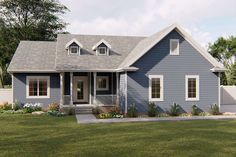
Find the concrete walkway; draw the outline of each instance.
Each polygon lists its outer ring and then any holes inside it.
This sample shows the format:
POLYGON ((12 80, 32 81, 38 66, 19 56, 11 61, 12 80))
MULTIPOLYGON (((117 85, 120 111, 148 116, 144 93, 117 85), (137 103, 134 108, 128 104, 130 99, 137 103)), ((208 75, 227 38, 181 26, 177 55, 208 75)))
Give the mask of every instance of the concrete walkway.
POLYGON ((235 115, 229 116, 220 115, 214 116, 200 116, 182 117, 157 117, 137 118, 120 118, 102 119, 96 119, 96 117, 92 114, 78 114, 77 116, 76 114, 77 122, 80 124, 98 123, 114 123, 119 122, 117 123, 124 122, 150 122, 167 121, 176 121, 193 120, 224 120, 235 119, 236 121, 236 117, 235 115))

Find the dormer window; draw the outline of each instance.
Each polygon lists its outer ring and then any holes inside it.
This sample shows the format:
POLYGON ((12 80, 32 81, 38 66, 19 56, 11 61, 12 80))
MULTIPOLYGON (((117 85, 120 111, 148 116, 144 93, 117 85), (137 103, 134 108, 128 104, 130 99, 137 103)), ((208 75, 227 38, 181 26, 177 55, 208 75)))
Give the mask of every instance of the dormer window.
POLYGON ((107 47, 98 47, 97 50, 98 55, 107 55, 107 47))
POLYGON ((76 54, 76 55, 80 55, 81 49, 83 46, 82 44, 75 39, 73 39, 67 43, 65 47, 67 50, 69 55, 76 54))
POLYGON ((109 56, 109 52, 111 48, 111 46, 108 42, 103 39, 101 40, 97 43, 94 45, 92 49, 96 51, 96 55, 98 55, 109 56))
POLYGON ((170 55, 179 55, 179 40, 177 39, 170 39, 170 55))
POLYGON ((77 46, 70 46, 69 50, 70 48, 69 52, 70 50, 70 54, 78 54, 79 52, 79 47, 77 46))

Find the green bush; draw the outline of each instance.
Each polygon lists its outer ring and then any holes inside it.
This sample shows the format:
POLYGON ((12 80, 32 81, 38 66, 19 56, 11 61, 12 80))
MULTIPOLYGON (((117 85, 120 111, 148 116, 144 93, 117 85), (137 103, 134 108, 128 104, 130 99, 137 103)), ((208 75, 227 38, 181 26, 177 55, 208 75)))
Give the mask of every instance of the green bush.
POLYGON ((2 110, 1 113, 8 114, 24 114, 27 112, 25 110, 21 109, 17 110, 16 111, 14 110, 2 110))
POLYGON ((174 103, 174 104, 170 106, 169 114, 172 116, 178 116, 180 113, 180 106, 178 104, 174 103))
POLYGON ((12 105, 7 103, 8 102, 1 104, 0 107, 1 110, 12 110, 12 105))
POLYGON ((13 104, 13 108, 11 108, 15 111, 20 110, 22 108, 20 103, 19 102, 16 102, 13 104))
POLYGON ((137 117, 138 116, 137 112, 137 108, 136 108, 135 104, 131 104, 131 105, 128 109, 128 111, 127 116, 130 117, 137 117))
POLYGON ((99 119, 102 119, 113 118, 111 114, 109 113, 100 113, 98 116, 99 119))
POLYGON ((92 108, 92 113, 95 115, 99 115, 101 112, 99 106, 95 106, 97 107, 92 108))
POLYGON ((49 113, 48 114, 52 116, 61 117, 66 115, 67 114, 57 111, 53 110, 55 111, 51 110, 47 112, 49 113))
POLYGON ((211 114, 207 112, 201 112, 200 111, 199 116, 210 116, 211 114))
POLYGON ((59 111, 60 107, 60 105, 59 104, 54 102, 54 103, 49 104, 48 107, 48 111, 59 111))
POLYGON ((212 104, 210 107, 210 113, 213 115, 219 115, 220 114, 219 107, 217 104, 212 104))
POLYGON ((41 111, 42 109, 41 104, 39 103, 26 103, 26 105, 25 103, 23 107, 24 109, 27 113, 31 113, 35 111, 41 111))
POLYGON ((157 108, 154 102, 149 102, 148 107, 148 116, 151 117, 155 117, 157 114, 157 108))
POLYGON ((113 106, 109 112, 112 116, 113 117, 115 118, 117 114, 118 115, 122 115, 120 113, 120 108, 118 106, 114 106, 114 108, 113 106))
POLYGON ((192 115, 196 115, 194 116, 199 115, 199 110, 196 104, 195 103, 192 107, 192 112, 191 110, 192 115))

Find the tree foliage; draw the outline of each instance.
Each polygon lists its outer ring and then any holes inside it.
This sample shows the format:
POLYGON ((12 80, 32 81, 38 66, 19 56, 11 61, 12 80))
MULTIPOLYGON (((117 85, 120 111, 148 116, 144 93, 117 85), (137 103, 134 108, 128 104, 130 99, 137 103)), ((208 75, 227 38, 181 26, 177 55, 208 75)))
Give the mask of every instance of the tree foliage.
POLYGON ((5 84, 7 79, 7 75, 6 70, 20 40, 39 40, 41 41, 54 40, 58 32, 62 32, 66 25, 66 23, 61 20, 60 15, 64 14, 68 9, 63 5, 56 0, 2 0, 0 3, 0 80, 0 84, 5 84))
POLYGON ((235 85, 236 83, 233 82, 236 82, 231 80, 236 77, 235 73, 234 73, 236 66, 234 66, 234 59, 233 59, 236 55, 236 37, 230 36, 229 38, 225 38, 221 37, 216 40, 213 44, 209 44, 209 46, 208 50, 211 55, 216 58, 219 62, 223 63, 227 70, 226 71, 226 72, 221 75, 221 84, 226 85, 235 85), (233 76, 234 74, 235 76, 233 76))

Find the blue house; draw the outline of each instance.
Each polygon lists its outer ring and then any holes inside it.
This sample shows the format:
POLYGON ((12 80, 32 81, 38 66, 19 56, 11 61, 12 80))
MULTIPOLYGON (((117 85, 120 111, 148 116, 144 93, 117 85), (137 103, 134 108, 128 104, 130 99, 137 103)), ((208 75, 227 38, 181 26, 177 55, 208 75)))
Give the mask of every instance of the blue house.
POLYGON ((153 102, 165 111, 174 102, 178 104, 186 111, 190 111, 193 104, 197 104, 200 109, 205 110, 209 110, 209 106, 215 103, 220 105, 220 72, 224 72, 224 67, 212 57, 209 53, 204 50, 178 25, 174 24, 149 37, 123 36, 87 35, 58 34, 57 40, 52 42, 38 41, 21 41, 15 53, 9 66, 8 71, 12 76, 13 80, 13 95, 14 101, 18 101, 22 103, 42 103, 45 107, 52 102, 56 102, 60 103, 61 107, 69 107, 82 105, 93 106, 97 105, 106 106, 119 105, 124 113, 127 113, 127 109, 131 104, 135 104, 140 113, 146 113, 148 102, 153 102))

